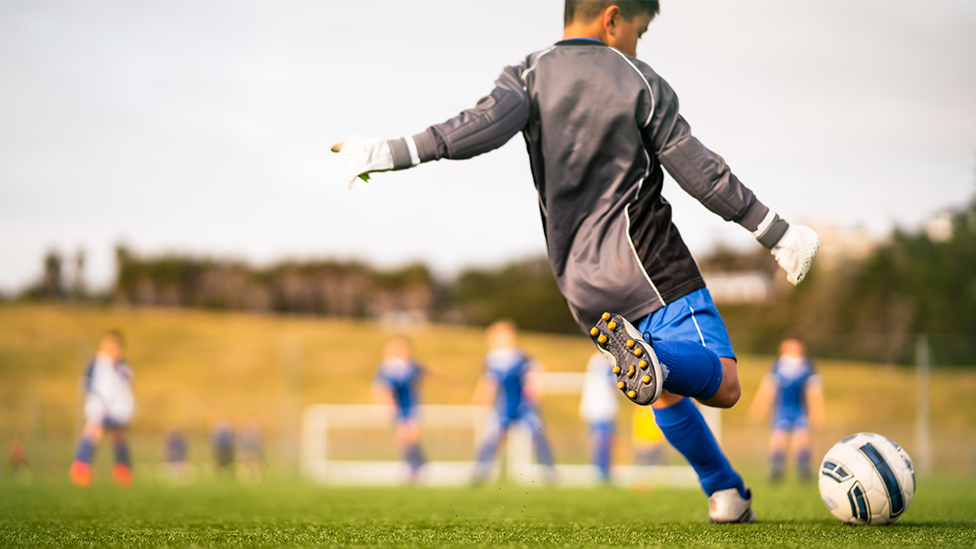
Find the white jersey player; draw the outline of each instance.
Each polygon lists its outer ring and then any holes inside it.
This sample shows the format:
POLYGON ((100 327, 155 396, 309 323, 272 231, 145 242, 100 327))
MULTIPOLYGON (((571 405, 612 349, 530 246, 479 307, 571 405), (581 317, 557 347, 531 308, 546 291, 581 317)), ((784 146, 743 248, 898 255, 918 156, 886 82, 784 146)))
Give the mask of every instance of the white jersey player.
POLYGON ((71 481, 80 486, 87 486, 91 481, 91 464, 95 449, 107 429, 112 435, 116 466, 113 470, 113 478, 119 485, 126 486, 132 483, 131 462, 125 435, 125 431, 135 411, 135 403, 132 390, 133 372, 122 357, 123 339, 119 332, 111 331, 102 336, 97 353, 87 368, 83 377, 86 392, 85 407, 85 426, 70 471, 71 481))

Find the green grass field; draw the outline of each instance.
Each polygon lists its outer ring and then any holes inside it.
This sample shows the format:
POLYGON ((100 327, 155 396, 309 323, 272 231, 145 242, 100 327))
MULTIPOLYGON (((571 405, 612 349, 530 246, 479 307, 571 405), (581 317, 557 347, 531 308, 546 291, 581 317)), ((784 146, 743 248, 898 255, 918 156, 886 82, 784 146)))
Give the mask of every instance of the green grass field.
MULTIPOLYGON (((379 325, 362 321, 195 311, 0 304, 0 468, 13 436, 25 441, 33 483, 19 482, 3 470, 0 480, 0 547, 91 546, 499 546, 677 546, 748 547, 976 546, 976 372, 974 368, 937 368, 931 379, 934 465, 941 475, 920 479, 917 498, 899 522, 886 528, 852 527, 834 520, 820 502, 815 485, 764 486, 766 425, 747 423, 745 412, 771 357, 741 356, 739 364, 745 402, 723 414, 723 447, 755 491, 760 525, 715 526, 707 523, 706 499, 698 490, 542 489, 505 484, 478 489, 330 488, 291 480, 294 469, 276 462, 283 413, 279 355, 283 346, 298 344, 302 350, 300 404, 366 402, 383 338, 390 334, 379 325), (80 411, 79 376, 102 329, 123 327, 129 340, 129 355, 137 375, 136 394, 141 411, 131 428, 136 478, 133 488, 121 491, 105 480, 85 491, 67 484, 67 471, 77 438, 80 411), (206 439, 212 420, 257 418, 265 432, 272 480, 258 485, 216 482, 206 439), (162 433, 176 425, 190 434, 190 458, 197 472, 194 482, 180 487, 156 482, 162 433)), ((814 437, 815 453, 821 453, 842 436, 862 430, 881 432, 898 440, 913 453, 914 371, 885 365, 818 360, 826 385, 828 422, 814 437)), ((468 401, 480 371, 484 344, 481 329, 432 325, 411 331, 418 355, 430 367, 452 375, 431 378, 424 388, 427 403, 460 404, 468 401)), ((585 426, 579 421, 577 396, 546 397, 542 408, 561 464, 585 462, 585 426)), ((526 333, 521 343, 551 371, 581 371, 593 349, 585 338, 526 333)), ((627 440, 629 414, 621 413, 617 463, 629 463, 627 440)), ((112 451, 103 444, 95 465, 100 479, 108 479, 112 451)), ((377 431, 376 436, 390 443, 387 453, 367 459, 393 459, 396 455, 389 433, 377 431)))
POLYGON ((30 486, 0 485, 0 547, 171 546, 350 546, 443 547, 466 546, 517 547, 591 547, 630 546, 761 547, 976 546, 976 479, 943 477, 920 482, 918 496, 901 520, 887 527, 853 527, 833 519, 820 502, 815 485, 756 486, 755 506, 762 522, 752 525, 712 525, 707 522, 704 495, 694 490, 654 490, 641 492, 606 489, 577 490, 525 488, 511 485, 489 486, 477 489, 339 489, 289 483, 275 483, 256 486, 208 483, 182 487, 138 484, 125 491, 104 483, 86 491, 57 485, 30 486))

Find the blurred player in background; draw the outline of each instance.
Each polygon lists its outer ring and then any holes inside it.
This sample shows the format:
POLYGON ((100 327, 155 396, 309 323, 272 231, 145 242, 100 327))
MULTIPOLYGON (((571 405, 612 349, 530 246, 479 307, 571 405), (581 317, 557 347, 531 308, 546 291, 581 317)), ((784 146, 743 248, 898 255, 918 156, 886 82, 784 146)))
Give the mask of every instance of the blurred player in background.
POLYGON ((186 439, 181 430, 177 428, 172 428, 164 436, 161 471, 163 477, 173 482, 180 483, 184 482, 190 479, 191 473, 190 465, 187 460, 187 446, 186 439))
POLYGON ((219 478, 225 478, 230 479, 235 477, 234 467, 236 460, 236 436, 235 429, 232 423, 225 419, 220 419, 214 423, 211 435, 211 439, 213 450, 215 472, 219 478))
POLYGON ((770 371, 764 378, 749 410, 751 420, 760 421, 772 406, 770 447, 771 479, 776 482, 783 478, 785 470, 785 455, 788 442, 792 434, 792 446, 797 458, 797 472, 801 479, 811 479, 810 456, 810 425, 819 426, 824 422, 824 397, 821 379, 805 352, 805 347, 800 339, 790 337, 781 343, 779 356, 774 362, 770 371))
POLYGON ((29 483, 31 479, 31 474, 27 456, 26 450, 20 439, 15 437, 11 442, 7 465, 8 472, 12 480, 18 480, 24 483, 29 483))
MULTIPOLYGON (((691 398, 711 407, 732 407, 741 395, 735 356, 724 325, 698 266, 673 223, 670 203, 662 196, 665 168, 683 189, 716 214, 745 228, 773 255, 794 285, 805 277, 820 245, 815 231, 789 223, 764 204, 733 173, 724 160, 696 139, 680 113, 676 92, 650 66, 636 58, 638 41, 659 11, 658 0, 566 0, 562 40, 503 69, 492 91, 472 108, 410 137, 387 140, 355 135, 331 148, 345 160, 347 184, 374 172, 406 169, 439 159, 466 159, 497 149, 521 132, 529 155, 551 265, 557 284, 581 327, 591 334, 614 368, 620 390, 637 405, 654 405, 657 422, 670 443, 690 461, 708 498, 709 520, 720 523, 755 522, 751 493, 724 454, 691 398)), ((409 106, 390 106, 391 115, 409 106)), ((430 79, 418 75, 419 82, 430 84, 430 79)))
POLYGON ((410 342, 405 337, 394 337, 385 344, 383 359, 377 371, 372 387, 373 399, 381 404, 389 406, 394 415, 395 429, 395 436, 405 461, 409 467, 409 481, 414 482, 426 459, 420 446, 418 417, 419 395, 418 386, 424 370, 413 358, 410 342))
POLYGON ((88 486, 91 481, 91 464, 95 450, 106 430, 111 434, 116 465, 113 470, 113 480, 121 486, 129 486, 132 480, 131 461, 126 438, 126 429, 135 411, 135 404, 132 390, 133 372, 123 358, 124 341, 120 331, 109 331, 101 338, 97 353, 86 369, 83 378, 86 395, 84 412, 85 420, 82 437, 70 470, 70 478, 77 486, 88 486))
POLYGON ((545 433, 538 407, 544 392, 543 372, 540 364, 529 357, 517 347, 518 330, 513 321, 501 320, 489 326, 486 332, 489 351, 485 358, 485 372, 479 381, 472 399, 472 404, 484 405, 494 403, 493 414, 478 452, 473 479, 475 485, 486 480, 502 436, 506 434, 514 422, 522 422, 530 429, 537 460, 544 468, 545 481, 550 482, 555 480, 552 455, 545 433))
POLYGON ((239 469, 243 480, 254 483, 260 482, 264 479, 265 461, 261 431, 260 425, 254 419, 248 418, 241 423, 240 436, 239 469))
POLYGON ((596 467, 604 484, 610 482, 611 454, 616 417, 619 409, 619 393, 616 388, 616 381, 609 363, 601 353, 597 352, 592 355, 585 374, 580 404, 580 415, 588 425, 591 439, 591 463, 596 467))
POLYGON ((652 407, 638 407, 634 409, 633 420, 632 442, 633 460, 635 464, 647 466, 656 465, 662 465, 667 463, 665 439, 663 432, 657 425, 652 407))

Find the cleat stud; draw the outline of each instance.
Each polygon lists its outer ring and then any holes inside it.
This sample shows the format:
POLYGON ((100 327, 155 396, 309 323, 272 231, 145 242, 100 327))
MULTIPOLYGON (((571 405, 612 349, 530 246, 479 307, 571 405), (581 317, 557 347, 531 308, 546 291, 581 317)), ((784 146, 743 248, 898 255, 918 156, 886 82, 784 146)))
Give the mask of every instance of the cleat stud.
POLYGON ((633 340, 627 340, 626 345, 629 348, 633 348, 635 344, 633 340))
POLYGON ((638 366, 642 369, 647 369, 648 365, 646 361, 643 360, 639 362, 638 366))
POLYGON ((639 357, 642 353, 642 351, 640 348, 636 348, 634 351, 634 355, 639 357))
POLYGON ((591 336, 596 336, 599 334, 599 330, 597 327, 593 327, 590 331, 591 336))
POLYGON ((601 334, 598 338, 598 342, 601 344, 605 344, 607 342, 607 338, 606 336, 601 334))
POLYGON ((610 321, 608 324, 608 328, 611 330, 615 330, 617 326, 617 325, 614 321, 610 321))
POLYGON ((610 319, 610 315, 608 312, 604 312, 601 317, 604 321, 609 321, 610 319))
POLYGON ((618 374, 621 372, 621 368, 618 366, 614 366, 613 368, 613 372, 614 374, 618 374))
POLYGON ((634 366, 632 364, 627 374, 629 376, 627 377, 632 377, 635 375, 636 371, 634 366))
POLYGON ((631 399, 636 398, 637 394, 636 391, 632 390, 627 393, 627 396, 631 398, 631 399))
POLYGON ((643 376, 642 380, 645 384, 649 384, 651 381, 651 377, 648 375, 644 375, 646 376, 643 376))
POLYGON ((623 382, 618 382, 617 387, 622 390, 625 388, 625 383, 623 382))

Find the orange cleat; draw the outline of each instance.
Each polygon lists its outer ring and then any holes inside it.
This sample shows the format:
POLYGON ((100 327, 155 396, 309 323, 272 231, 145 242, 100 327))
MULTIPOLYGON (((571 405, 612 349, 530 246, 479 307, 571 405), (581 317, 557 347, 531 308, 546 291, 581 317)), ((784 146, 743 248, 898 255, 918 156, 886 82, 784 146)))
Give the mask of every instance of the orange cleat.
POLYGON ((129 487, 132 482, 132 474, 131 470, 127 465, 121 464, 116 464, 113 470, 113 479, 120 487, 129 487))
POLYGON ((89 464, 79 460, 75 460, 72 464, 69 471, 69 475, 72 482, 79 487, 86 487, 90 485, 91 481, 91 472, 89 464))

